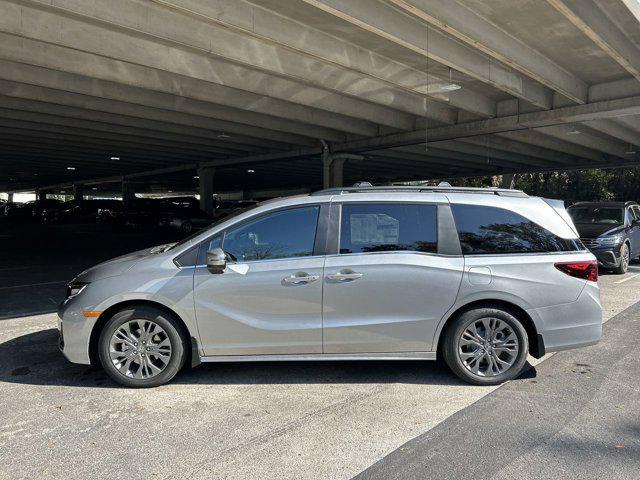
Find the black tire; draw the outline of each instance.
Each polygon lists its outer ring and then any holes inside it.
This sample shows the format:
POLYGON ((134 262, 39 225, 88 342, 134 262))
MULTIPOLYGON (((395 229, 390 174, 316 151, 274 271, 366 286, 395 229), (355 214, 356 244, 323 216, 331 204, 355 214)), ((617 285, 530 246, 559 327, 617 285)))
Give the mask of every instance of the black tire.
POLYGON ((501 308, 485 307, 466 311, 453 320, 446 330, 442 346, 442 354, 447 365, 458 377, 466 382, 477 385, 497 385, 517 377, 525 365, 529 348, 528 336, 525 329, 520 320, 511 313, 501 308), (459 340, 468 326, 485 318, 494 318, 506 323, 517 337, 519 349, 514 362, 505 372, 491 376, 484 376, 476 374, 466 367, 459 355, 459 340))
POLYGON ((191 233, 193 229, 193 224, 189 221, 184 221, 181 225, 181 231, 186 234, 191 233))
POLYGON ((167 383, 182 369, 187 357, 187 341, 178 322, 171 316, 161 310, 148 306, 134 306, 115 313, 107 322, 101 333, 98 343, 98 353, 101 364, 106 373, 115 381, 127 387, 141 388, 154 387, 167 383), (171 345, 171 357, 162 371, 156 375, 149 378, 138 379, 124 374, 119 371, 111 360, 110 355, 110 340, 117 329, 131 320, 145 320, 152 321, 165 331, 171 345))
POLYGON ((614 268, 613 271, 616 274, 623 274, 627 273, 630 260, 630 252, 628 244, 626 242, 621 246, 620 253, 620 265, 614 268))

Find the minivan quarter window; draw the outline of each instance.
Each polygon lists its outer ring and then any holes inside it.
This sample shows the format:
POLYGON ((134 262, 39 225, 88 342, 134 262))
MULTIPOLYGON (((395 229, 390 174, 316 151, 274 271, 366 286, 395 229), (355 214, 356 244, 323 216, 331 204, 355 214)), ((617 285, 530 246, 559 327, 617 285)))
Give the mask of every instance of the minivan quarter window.
POLYGON ((437 209, 436 205, 426 204, 375 203, 357 204, 345 203, 342 207, 340 238, 340 254, 399 251, 411 251, 433 253, 437 252, 437 234, 436 223, 437 209))
POLYGON ((519 253, 539 253, 583 250, 583 248, 577 240, 560 238, 543 227, 520 215, 510 210, 494 207, 479 205, 451 204, 463 254, 496 254, 519 253))
POLYGON ((303 257, 313 255, 314 246, 320 206, 314 206, 286 209, 267 214, 241 224, 226 231, 223 242, 223 249, 232 261, 240 262, 303 257))

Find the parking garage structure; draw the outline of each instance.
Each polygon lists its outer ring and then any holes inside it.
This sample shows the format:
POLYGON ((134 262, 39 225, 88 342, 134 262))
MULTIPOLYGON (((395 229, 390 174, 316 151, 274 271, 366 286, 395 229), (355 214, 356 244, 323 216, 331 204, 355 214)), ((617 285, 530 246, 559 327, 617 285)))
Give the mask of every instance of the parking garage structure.
POLYGON ((250 199, 259 189, 276 192, 346 185, 363 179, 374 183, 574 169, 636 166, 640 134, 640 8, 637 0, 552 0, 532 2, 453 0, 219 0, 199 3, 192 0, 115 0, 108 2, 1 0, 0 11, 0 192, 74 193, 78 199, 90 192, 112 191, 126 199, 151 189, 198 191, 204 211, 213 209, 213 193, 235 191, 250 199))

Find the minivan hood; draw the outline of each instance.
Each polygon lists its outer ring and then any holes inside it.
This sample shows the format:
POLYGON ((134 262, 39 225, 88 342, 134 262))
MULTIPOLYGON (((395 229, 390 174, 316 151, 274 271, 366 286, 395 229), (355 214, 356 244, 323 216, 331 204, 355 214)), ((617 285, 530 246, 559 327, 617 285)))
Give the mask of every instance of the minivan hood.
POLYGON ((592 224, 590 223, 586 224, 576 223, 575 225, 578 231, 581 238, 594 238, 605 235, 612 235, 620 232, 624 230, 624 225, 598 224, 592 224))
POLYGON ((142 259, 156 254, 163 253, 166 248, 174 244, 166 244, 140 250, 118 257, 106 261, 92 267, 80 273, 74 280, 82 282, 90 282, 123 274, 142 259))

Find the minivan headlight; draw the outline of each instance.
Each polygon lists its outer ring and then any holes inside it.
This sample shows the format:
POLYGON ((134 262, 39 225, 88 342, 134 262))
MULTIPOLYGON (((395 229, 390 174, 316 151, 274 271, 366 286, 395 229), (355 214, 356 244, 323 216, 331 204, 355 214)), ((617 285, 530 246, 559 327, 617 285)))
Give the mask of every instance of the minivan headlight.
POLYGON ((67 298, 71 298, 76 296, 81 293, 88 284, 88 282, 81 282, 73 281, 67 285, 67 298))
POLYGON ((599 239, 599 243, 604 246, 614 246, 620 244, 623 240, 623 235, 618 234, 620 235, 606 236, 608 237, 602 237, 599 239))

